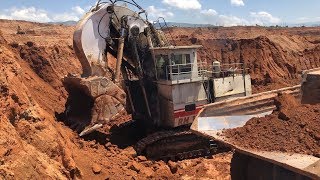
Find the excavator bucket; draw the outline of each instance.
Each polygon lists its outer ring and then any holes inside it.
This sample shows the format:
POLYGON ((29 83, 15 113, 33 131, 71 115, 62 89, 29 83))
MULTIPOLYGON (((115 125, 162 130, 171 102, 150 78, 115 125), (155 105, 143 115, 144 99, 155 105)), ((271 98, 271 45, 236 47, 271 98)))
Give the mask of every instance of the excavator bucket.
POLYGON ((231 165, 231 173, 232 179, 314 179, 320 179, 320 159, 314 156, 295 153, 287 153, 271 151, 263 151, 244 148, 237 145, 229 138, 224 136, 223 131, 227 129, 231 129, 244 126, 252 117, 262 117, 272 113, 277 107, 276 106, 274 100, 280 94, 290 94, 298 97, 301 93, 301 85, 258 94, 246 97, 239 98, 217 103, 210 104, 204 107, 199 113, 191 127, 192 131, 197 134, 214 140, 222 144, 235 150, 231 165))
POLYGON ((129 18, 128 24, 132 27, 138 27, 138 33, 144 32, 144 30, 148 25, 140 18, 139 14, 124 6, 113 5, 112 3, 99 3, 91 9, 79 22, 74 33, 73 40, 73 47, 82 67, 82 75, 70 75, 62 80, 65 88, 69 94, 68 99, 66 104, 65 119, 66 124, 79 133, 80 136, 88 134, 98 129, 110 121, 117 118, 119 114, 125 111, 126 103, 126 94, 121 86, 120 75, 121 63, 123 60, 124 36, 121 43, 117 41, 118 31, 122 26, 119 17, 125 17, 129 18), (118 55, 116 65, 116 69, 113 65, 112 59, 108 59, 107 53, 116 52, 118 55), (112 79, 116 80, 113 83, 112 79), (116 48, 118 44, 118 49, 116 48))
POLYGON ((76 77, 68 76, 70 77, 65 77, 63 82, 65 87, 69 94, 69 96, 66 105, 66 124, 78 132, 82 136, 90 133, 96 130, 101 127, 105 124, 114 119, 125 110, 126 99, 126 95, 124 91, 111 81, 104 77, 96 77, 84 78, 76 77))

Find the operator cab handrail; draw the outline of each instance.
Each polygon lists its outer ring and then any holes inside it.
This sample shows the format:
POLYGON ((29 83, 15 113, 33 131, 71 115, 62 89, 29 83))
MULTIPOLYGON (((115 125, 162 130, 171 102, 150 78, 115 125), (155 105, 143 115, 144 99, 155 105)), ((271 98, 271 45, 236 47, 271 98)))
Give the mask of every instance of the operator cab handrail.
POLYGON ((186 79, 199 78, 204 77, 207 71, 204 67, 206 67, 207 63, 205 62, 201 62, 199 63, 186 63, 180 64, 166 65, 166 73, 165 71, 166 76, 165 80, 181 80, 186 79))
MULTIPOLYGON (((223 78, 233 76, 242 76, 247 74, 249 69, 244 67, 244 63, 237 63, 221 64, 219 70, 215 70, 214 65, 208 65, 208 63, 206 62, 200 62, 196 63, 192 63, 178 64, 166 65, 165 72, 165 78, 161 79, 168 80, 177 80, 188 79, 192 79, 192 74, 195 73, 198 79, 199 78, 223 78), (186 76, 186 75, 190 75, 191 76, 186 76)), ((194 75, 193 78, 195 78, 194 75)))

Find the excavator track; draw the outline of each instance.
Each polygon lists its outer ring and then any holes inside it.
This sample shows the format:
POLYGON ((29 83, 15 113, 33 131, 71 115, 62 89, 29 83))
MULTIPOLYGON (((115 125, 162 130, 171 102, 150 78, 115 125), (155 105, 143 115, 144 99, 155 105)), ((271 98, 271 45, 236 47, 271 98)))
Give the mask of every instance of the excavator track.
POLYGON ((165 160, 163 161, 173 160, 173 161, 193 158, 207 156, 214 154, 218 152, 218 145, 213 141, 199 136, 193 133, 188 129, 180 129, 182 130, 163 131, 157 132, 148 136, 137 143, 135 147, 136 150, 139 155, 145 155, 149 158, 155 160, 165 160))

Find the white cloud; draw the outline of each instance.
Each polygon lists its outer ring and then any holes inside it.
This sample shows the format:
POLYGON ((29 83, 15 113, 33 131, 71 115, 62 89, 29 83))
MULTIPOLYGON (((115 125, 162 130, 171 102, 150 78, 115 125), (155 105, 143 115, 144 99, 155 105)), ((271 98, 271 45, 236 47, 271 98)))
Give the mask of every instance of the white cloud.
POLYGON ((202 10, 200 11, 201 17, 202 20, 206 22, 205 23, 221 26, 233 26, 244 25, 248 25, 251 23, 247 20, 233 15, 227 15, 219 14, 216 10, 212 9, 207 9, 209 10, 202 10))
POLYGON ((163 3, 169 6, 174 7, 185 10, 200 10, 202 6, 198 0, 162 0, 162 4, 163 3))
POLYGON ((50 22, 71 21, 78 21, 79 19, 85 12, 80 6, 74 6, 76 7, 72 7, 70 11, 65 13, 53 14, 51 14, 46 11, 42 9, 38 9, 34 7, 13 8, 4 10, 4 12, 0 12, 0 19, 21 20, 31 21, 36 22, 50 22))
MULTIPOLYGON (((232 15, 219 14, 216 10, 212 9, 202 9, 199 1, 195 1, 189 0, 185 1, 171 0, 163 0, 163 3, 167 3, 171 2, 173 6, 182 9, 189 9, 191 8, 189 3, 194 3, 196 4, 192 7, 195 12, 189 13, 185 13, 185 16, 190 18, 190 22, 211 24, 215 25, 224 26, 249 25, 272 25, 281 23, 281 19, 272 15, 269 13, 264 11, 256 12, 251 12, 249 17, 245 19, 243 18, 232 15), (198 3, 198 6, 195 5, 198 3)), ((17 8, 13 8, 5 10, 0 13, 0 19, 9 19, 24 20, 38 22, 53 22, 74 21, 78 21, 85 12, 85 10, 79 6, 76 6, 71 8, 68 12, 63 13, 55 14, 50 13, 42 9, 38 9, 34 7, 17 8)), ((148 13, 150 20, 155 20, 159 17, 163 17, 170 20, 170 18, 174 17, 174 13, 167 9, 161 8, 157 8, 154 6, 150 6, 146 9, 148 13)), ((299 18, 300 22, 304 22, 309 20, 309 18, 299 18)))
POLYGON ((21 9, 16 8, 12 8, 8 10, 5 10, 5 14, 0 14, 0 18, 5 19, 9 19, 22 20, 40 22, 49 22, 50 20, 50 19, 46 11, 41 9, 37 9, 34 7, 29 7, 27 8, 19 8, 21 9))
POLYGON ((301 23, 302 22, 309 22, 310 20, 310 18, 306 17, 301 17, 297 19, 297 22, 301 23))
POLYGON ((245 5, 243 1, 244 0, 231 0, 231 5, 236 6, 244 6, 245 5))
POLYGON ((58 14, 53 16, 52 20, 55 22, 59 22, 72 21, 79 21, 79 17, 78 16, 71 13, 61 13, 63 14, 58 14))
POLYGON ((72 7, 73 12, 78 13, 76 14, 83 15, 85 12, 86 11, 79 6, 74 6, 76 7, 72 7))
POLYGON ((174 16, 175 15, 171 12, 165 9, 158 9, 153 6, 149 6, 146 10, 148 13, 149 18, 152 18, 149 20, 155 20, 160 17, 162 17, 166 19, 168 19, 174 16))
POLYGON ((57 22, 72 21, 79 21, 81 17, 81 15, 82 17, 84 13, 85 15, 85 10, 83 9, 79 6, 74 6, 76 7, 72 7, 70 12, 60 13, 62 14, 57 14, 53 15, 53 21, 57 22))
POLYGON ((281 20, 280 18, 275 17, 269 13, 264 11, 256 12, 252 12, 250 13, 250 17, 246 19, 242 18, 232 15, 228 15, 220 14, 216 11, 213 9, 209 9, 207 10, 201 10, 200 13, 200 17, 203 23, 211 24, 216 25, 223 26, 227 26, 248 25, 257 25, 255 24, 262 25, 271 25, 278 24, 282 21, 281 20))
POLYGON ((200 14, 201 21, 202 21, 207 24, 217 24, 218 12, 216 10, 212 9, 207 9, 209 10, 201 10, 199 16, 200 14))
POLYGON ((258 24, 260 25, 273 24, 277 24, 281 22, 281 19, 276 17, 275 17, 269 13, 264 11, 259 11, 261 12, 252 12, 250 13, 250 17, 254 18, 253 19, 252 23, 258 24))
POLYGON ((219 15, 217 20, 217 24, 221 26, 236 26, 240 25, 241 26, 248 25, 251 23, 248 20, 241 18, 231 15, 219 15))
POLYGON ((212 12, 213 13, 200 13, 202 14, 201 18, 204 23, 210 24, 218 26, 240 26, 249 25, 250 23, 248 20, 231 15, 225 15, 212 12))
POLYGON ((76 7, 72 7, 70 12, 66 12, 61 14, 57 14, 53 15, 53 21, 57 22, 72 21, 79 21, 81 17, 85 12, 86 11, 79 6, 74 6, 76 7))
POLYGON ((0 14, 0 19, 7 19, 11 20, 12 18, 11 17, 6 15, 0 14))
POLYGON ((301 18, 297 18, 295 22, 296 23, 314 23, 314 22, 318 23, 319 20, 320 22, 320 17, 311 17, 313 18, 307 17, 299 17, 301 18))
POLYGON ((207 9, 209 10, 201 10, 201 12, 200 13, 206 16, 216 16, 218 14, 216 10, 212 9, 207 9))

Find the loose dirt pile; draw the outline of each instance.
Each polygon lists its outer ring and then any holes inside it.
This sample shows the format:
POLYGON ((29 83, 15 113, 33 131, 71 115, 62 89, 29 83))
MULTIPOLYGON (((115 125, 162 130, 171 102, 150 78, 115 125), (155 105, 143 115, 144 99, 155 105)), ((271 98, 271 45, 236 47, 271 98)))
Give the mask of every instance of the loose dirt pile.
POLYGON ((299 153, 312 155, 320 157, 320 114, 320 105, 301 105, 292 95, 282 95, 275 100, 278 108, 279 109, 272 114, 263 118, 254 118, 247 122, 244 127, 224 131, 225 136, 229 138, 237 145, 246 148, 269 151, 277 151, 293 153, 299 153))

